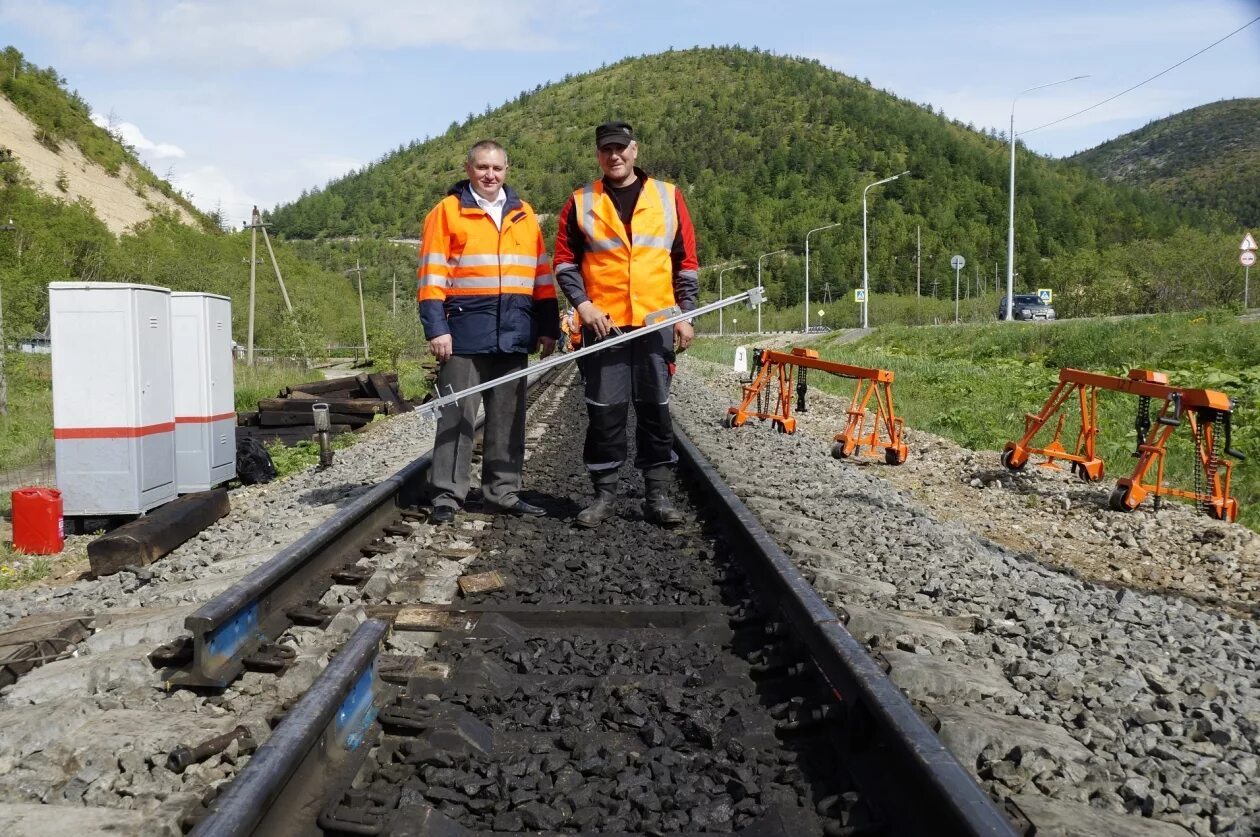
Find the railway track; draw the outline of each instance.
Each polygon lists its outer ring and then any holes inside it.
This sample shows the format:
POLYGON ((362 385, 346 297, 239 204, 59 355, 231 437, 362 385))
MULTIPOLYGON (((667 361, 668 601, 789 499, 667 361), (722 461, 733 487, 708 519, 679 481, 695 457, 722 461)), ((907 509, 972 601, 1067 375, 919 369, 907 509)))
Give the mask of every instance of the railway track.
MULTIPOLYGON (((930 713, 914 707, 884 674, 885 663, 845 631, 846 614, 829 607, 688 439, 680 433, 680 503, 688 507, 688 525, 668 532, 642 521, 631 478, 623 479, 620 515, 592 533, 569 526, 588 489, 578 454, 581 423, 565 420, 581 407, 576 387, 559 386, 534 409, 547 431, 531 441, 527 498, 549 509, 540 521, 465 514, 435 540, 468 590, 456 604, 432 604, 433 587, 396 566, 397 585, 365 609, 368 616, 197 826, 196 835, 315 833, 473 835, 536 833, 840 835, 877 834, 1017 834, 1023 830, 1018 809, 1001 810, 934 735, 930 713)), ((189 618, 197 653, 176 663, 174 682, 223 686, 246 666, 270 662, 266 650, 288 620, 332 582, 330 571, 382 524, 401 538, 409 524, 385 520, 407 510, 416 464, 396 481, 367 495, 378 511, 345 510, 311 535, 189 618), (247 631, 231 621, 250 612, 247 631), (280 578, 285 592, 266 592, 280 578)), ((312 603, 296 615, 321 616, 312 603)))
MULTIPOLYGON (((0 821, 14 834, 180 834, 201 820, 210 833, 283 833, 275 828, 335 833, 500 833, 549 825, 571 834, 598 808, 597 833, 894 833, 942 833, 939 822, 904 826, 879 791, 880 762, 849 758, 864 741, 860 719, 871 660, 941 721, 939 737, 993 800, 1014 801, 1042 835, 1257 834, 1260 727, 1260 638, 1253 621, 1170 596, 1098 584, 1047 568, 1048 554, 1012 552, 926 510, 889 481, 923 470, 934 454, 911 437, 911 462, 898 468, 834 460, 827 447, 845 408, 814 400, 804 432, 789 437, 763 426, 719 427, 739 387, 712 385, 689 368, 675 382, 675 419, 752 512, 723 511, 699 469, 683 469, 696 523, 667 533, 640 520, 637 474, 623 482, 620 515, 608 524, 609 542, 568 525, 590 491, 577 459, 582 408, 568 383, 539 388, 530 420, 526 494, 552 515, 536 523, 469 513, 454 527, 433 527, 415 507, 419 467, 391 464, 423 456, 429 431, 415 414, 383 424, 331 468, 276 485, 233 492, 235 513, 151 568, 0 596, 0 620, 29 614, 82 627, 90 636, 0 691, 0 821), (845 615, 857 645, 842 666, 822 665, 845 615), (764 526, 791 560, 746 546, 745 520, 764 526), (222 631, 239 612, 210 600, 221 593, 253 613, 242 629, 222 631), (150 652, 190 627, 206 633, 160 650, 155 673, 150 652), (313 574, 299 553, 328 564, 313 574), (280 758, 297 743, 305 759, 280 758), (274 732, 267 718, 287 709, 274 732)), ((1115 517, 1078 487, 1062 523, 1087 540, 1100 525, 1177 533, 1208 564, 1249 548, 1231 527, 1174 509, 1115 517)), ((933 475, 933 491, 969 502, 965 476, 933 475)), ((931 799, 907 783, 917 765, 895 768, 894 799, 931 799)), ((1031 501, 1044 480, 1002 490, 1031 501)), ((878 738, 870 753, 891 760, 901 751, 878 738)))

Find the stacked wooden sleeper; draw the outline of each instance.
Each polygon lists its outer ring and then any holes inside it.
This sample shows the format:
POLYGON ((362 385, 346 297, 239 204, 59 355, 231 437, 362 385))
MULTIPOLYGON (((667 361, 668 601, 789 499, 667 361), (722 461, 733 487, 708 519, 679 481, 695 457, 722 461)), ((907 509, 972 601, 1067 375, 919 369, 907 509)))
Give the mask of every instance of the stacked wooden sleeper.
POLYGON ((378 415, 396 415, 413 407, 399 392, 397 372, 356 375, 305 383, 285 388, 274 398, 259 399, 257 411, 238 413, 238 436, 252 436, 265 443, 278 440, 287 445, 313 440, 315 431, 313 405, 319 403, 328 404, 332 433, 337 434, 357 430, 369 424, 378 415))

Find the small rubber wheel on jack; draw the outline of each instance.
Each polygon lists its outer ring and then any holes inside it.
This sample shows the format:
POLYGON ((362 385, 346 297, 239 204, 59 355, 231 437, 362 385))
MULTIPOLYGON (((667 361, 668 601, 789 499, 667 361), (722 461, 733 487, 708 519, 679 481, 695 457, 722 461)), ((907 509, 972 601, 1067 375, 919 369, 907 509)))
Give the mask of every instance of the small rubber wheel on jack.
POLYGON ((1013 464, 1013 459, 1015 452, 1012 448, 1002 452, 1000 458, 1001 464, 1009 470, 1015 472, 1022 471, 1026 465, 1026 461, 1017 465, 1013 464))
POLYGON ((889 448, 885 450, 884 458, 887 465, 894 466, 905 463, 905 458, 899 450, 895 448, 889 448))
POLYGON ((831 449, 831 454, 834 458, 839 459, 848 458, 844 451, 844 445, 840 442, 834 442, 831 449))
POLYGON ((725 428, 731 428, 735 427, 734 421, 735 419, 735 414, 728 413, 721 418, 721 426, 725 428))
POLYGON ((1128 512, 1132 510, 1125 504, 1129 494, 1128 486, 1118 485, 1114 487, 1109 496, 1108 503, 1109 508, 1115 511, 1122 512, 1128 512))
POLYGON ((787 433, 786 428, 783 422, 777 419, 772 421, 772 425, 775 430, 780 433, 787 433))

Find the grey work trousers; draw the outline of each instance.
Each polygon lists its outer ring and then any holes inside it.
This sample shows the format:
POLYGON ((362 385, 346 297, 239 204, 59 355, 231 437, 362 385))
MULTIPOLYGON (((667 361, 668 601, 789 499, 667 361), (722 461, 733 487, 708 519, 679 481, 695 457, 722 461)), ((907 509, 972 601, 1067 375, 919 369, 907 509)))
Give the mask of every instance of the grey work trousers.
MULTIPOLYGON (((584 463, 592 475, 619 469, 628 456, 627 428, 629 405, 633 403, 636 416, 636 452, 634 467, 643 470, 673 464, 678 459, 673 450, 673 431, 669 403, 674 358, 672 330, 664 330, 646 334, 583 359, 588 424, 583 453, 584 463)), ((584 345, 596 344, 594 332, 584 327, 584 345)))
MULTIPOLYGON (((482 489, 485 504, 494 507, 509 507, 518 502, 524 456, 526 378, 522 377, 442 408, 437 427, 430 478, 430 497, 434 506, 462 507, 470 487, 470 474, 475 422, 478 410, 484 399, 485 419, 483 426, 482 489)), ((440 367, 437 384, 439 393, 457 392, 521 369, 528 364, 528 356, 522 352, 469 355, 454 355, 440 367)))

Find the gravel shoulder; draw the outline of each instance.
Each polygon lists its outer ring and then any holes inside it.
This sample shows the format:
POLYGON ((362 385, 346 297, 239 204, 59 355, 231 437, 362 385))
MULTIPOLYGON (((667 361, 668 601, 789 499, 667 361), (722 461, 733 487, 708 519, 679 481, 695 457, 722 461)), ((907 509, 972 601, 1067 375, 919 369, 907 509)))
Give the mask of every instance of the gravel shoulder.
POLYGON ((1017 476, 1004 472, 995 454, 966 451, 928 434, 911 433, 908 463, 898 467, 830 457, 831 437, 843 427, 844 401, 817 395, 796 434, 786 436, 756 422, 734 430, 720 426, 727 407, 738 401, 739 385, 725 369, 687 359, 675 384, 674 417, 829 602, 850 613, 849 632, 891 663, 890 677, 911 697, 925 702, 940 720, 942 741, 996 798, 1015 800, 1047 834, 1254 834, 1260 823, 1260 635, 1253 614, 1256 536, 1242 527, 1214 522, 1181 505, 1123 515, 1105 508, 1106 491, 1034 467, 1017 476), (1087 825, 1093 815, 1124 815, 1125 827, 1087 825), (1216 606, 1216 566, 1231 568, 1221 577, 1229 598, 1216 606), (1064 806, 1078 806, 1061 829, 1047 823, 1064 806))

